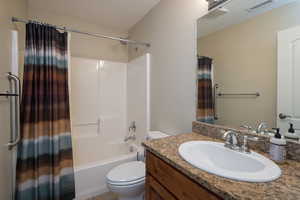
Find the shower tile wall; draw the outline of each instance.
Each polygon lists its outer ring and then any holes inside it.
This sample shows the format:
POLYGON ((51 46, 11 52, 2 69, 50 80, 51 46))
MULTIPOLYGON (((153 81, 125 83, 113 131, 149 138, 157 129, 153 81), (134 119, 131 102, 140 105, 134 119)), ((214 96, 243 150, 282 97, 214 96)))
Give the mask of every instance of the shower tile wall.
POLYGON ((127 126, 130 126, 131 121, 135 121, 137 127, 136 131, 137 139, 137 143, 141 143, 145 138, 147 133, 150 129, 150 53, 145 55, 134 59, 128 63, 127 74, 127 126))
POLYGON ((99 155, 105 154, 104 151, 110 151, 110 148, 105 148, 108 143, 122 143, 126 133, 126 65, 125 63, 121 63, 83 58, 75 57, 71 57, 71 64, 71 115, 72 125, 73 143, 75 159, 75 166, 82 165, 87 163, 99 161, 99 155))

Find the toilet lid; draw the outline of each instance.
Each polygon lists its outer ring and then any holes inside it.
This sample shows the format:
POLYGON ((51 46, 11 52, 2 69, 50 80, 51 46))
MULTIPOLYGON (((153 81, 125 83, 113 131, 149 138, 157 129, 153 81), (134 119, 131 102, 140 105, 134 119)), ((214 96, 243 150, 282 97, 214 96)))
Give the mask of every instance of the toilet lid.
POLYGON ((170 136, 162 132, 158 131, 150 131, 148 134, 147 138, 151 140, 154 139, 158 139, 167 137, 170 136))
POLYGON ((120 165, 114 168, 108 173, 106 177, 109 182, 123 183, 126 182, 133 182, 137 180, 141 179, 145 177, 145 165, 143 162, 139 161, 133 161, 135 162, 131 162, 120 165))

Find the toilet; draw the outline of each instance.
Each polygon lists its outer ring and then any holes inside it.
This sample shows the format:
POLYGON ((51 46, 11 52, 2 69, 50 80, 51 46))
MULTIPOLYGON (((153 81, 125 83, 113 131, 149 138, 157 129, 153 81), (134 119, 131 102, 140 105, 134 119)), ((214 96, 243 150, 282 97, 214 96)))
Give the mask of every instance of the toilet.
MULTIPOLYGON (((118 195, 119 200, 143 200, 144 198, 145 177, 146 175, 145 163, 141 161, 135 161, 131 162, 125 163, 114 168, 106 175, 107 185, 110 191, 118 195)), ((164 133, 158 131, 148 132, 147 140, 162 138, 169 136, 164 133)))
POLYGON ((147 136, 146 139, 147 140, 157 139, 164 138, 169 136, 171 136, 167 134, 159 131, 150 131, 147 136))
POLYGON ((120 165, 114 168, 108 173, 106 177, 108 186, 111 191, 119 196, 119 200, 143 200, 145 179, 145 166, 144 162, 138 161, 133 161, 135 162, 130 162, 123 164, 120 165))

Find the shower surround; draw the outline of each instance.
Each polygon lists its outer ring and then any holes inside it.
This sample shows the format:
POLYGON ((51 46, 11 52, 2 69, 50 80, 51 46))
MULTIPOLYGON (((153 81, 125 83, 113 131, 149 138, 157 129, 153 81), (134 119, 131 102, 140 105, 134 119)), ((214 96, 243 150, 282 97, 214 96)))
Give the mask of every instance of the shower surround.
POLYGON ((102 194, 109 191, 106 185, 106 181, 105 177, 109 170, 116 166, 129 161, 137 160, 137 153, 139 148, 139 144, 144 140, 149 129, 150 119, 150 104, 149 100, 150 92, 150 55, 147 54, 128 63, 123 63, 75 57, 71 57, 71 71, 70 75, 71 83, 71 117, 73 141, 75 174, 76 194, 76 199, 84 199, 102 194), (137 138, 135 142, 123 142, 128 132, 128 128, 132 120, 136 122, 137 129, 135 133, 137 138))

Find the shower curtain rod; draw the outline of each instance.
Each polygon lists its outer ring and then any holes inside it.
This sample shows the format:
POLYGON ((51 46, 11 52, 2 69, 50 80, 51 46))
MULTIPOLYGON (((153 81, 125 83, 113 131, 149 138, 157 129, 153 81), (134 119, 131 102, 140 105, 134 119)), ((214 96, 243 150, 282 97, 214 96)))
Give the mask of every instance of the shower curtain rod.
MULTIPOLYGON (((67 27, 58 26, 50 24, 50 25, 59 30, 62 30, 75 33, 88 35, 94 37, 107 39, 119 41, 122 43, 127 43, 131 44, 142 45, 148 47, 152 46, 148 43, 131 40, 116 37, 108 36, 100 34, 85 32, 74 29, 66 28, 67 27)), ((22 19, 16 17, 12 17, 12 22, 30 23, 28 22, 30 22, 38 24, 42 24, 44 23, 32 20, 28 20, 22 19)))

